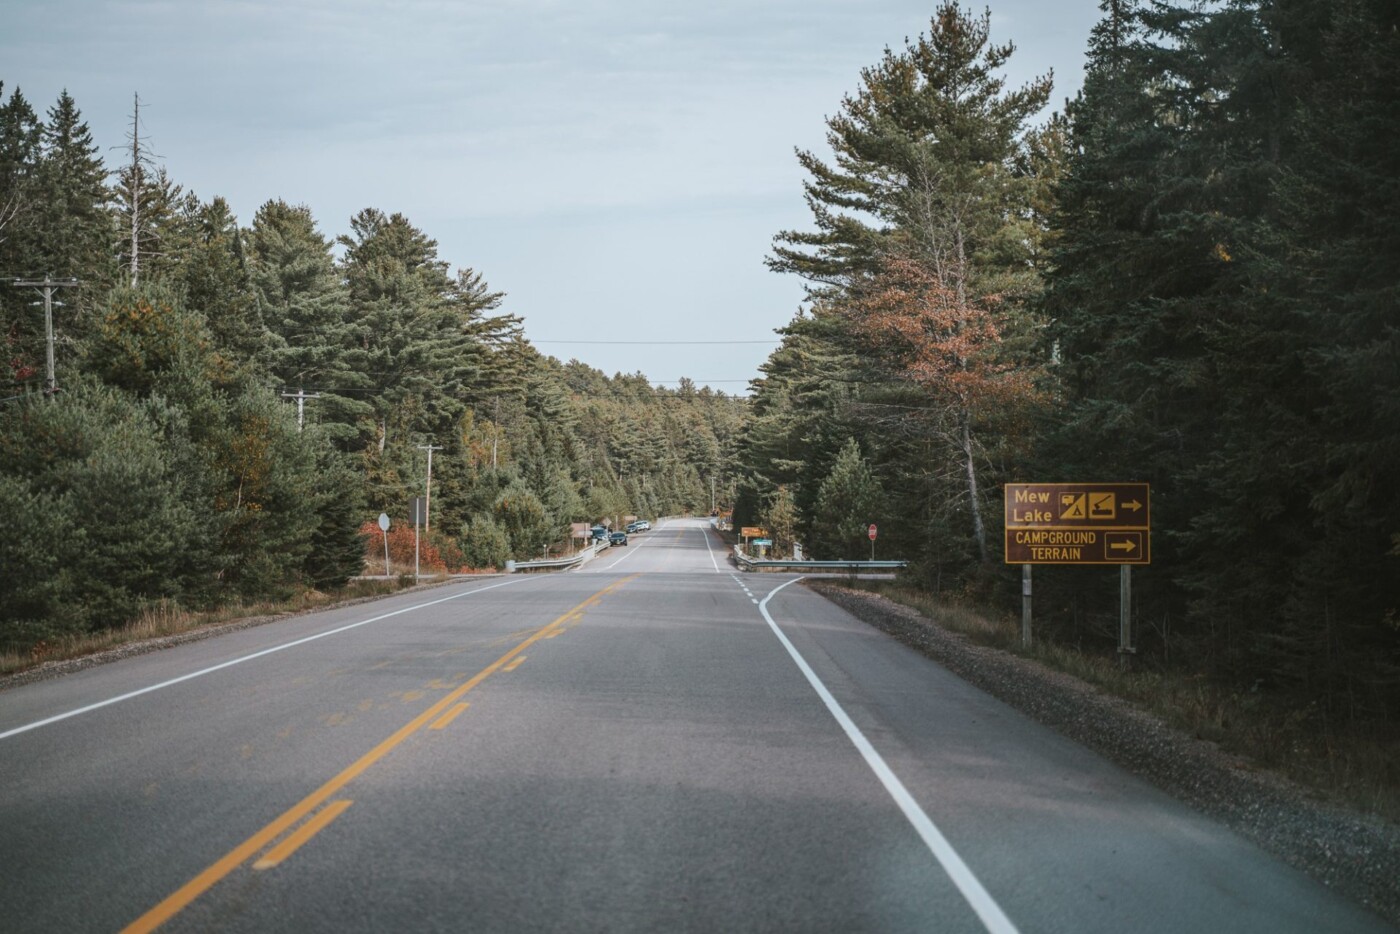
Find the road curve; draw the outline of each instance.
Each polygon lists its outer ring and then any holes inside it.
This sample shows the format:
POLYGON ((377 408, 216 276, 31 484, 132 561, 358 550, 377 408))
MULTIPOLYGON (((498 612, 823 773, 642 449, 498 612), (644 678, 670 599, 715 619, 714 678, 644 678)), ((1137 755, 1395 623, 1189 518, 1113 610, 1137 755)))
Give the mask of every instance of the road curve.
POLYGON ((576 572, 485 579, 290 619, 0 692, 0 914, 6 931, 537 931, 766 931, 1365 932, 1391 929, 1377 918, 1068 740, 1048 731, 830 604, 787 575, 738 575, 703 520, 669 520, 576 572))

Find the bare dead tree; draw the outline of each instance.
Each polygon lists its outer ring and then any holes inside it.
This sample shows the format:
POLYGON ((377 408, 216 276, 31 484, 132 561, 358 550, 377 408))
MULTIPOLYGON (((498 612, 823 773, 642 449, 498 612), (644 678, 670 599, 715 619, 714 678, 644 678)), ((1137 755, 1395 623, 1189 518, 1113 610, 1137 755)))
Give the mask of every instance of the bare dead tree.
POLYGON ((20 212, 21 200, 18 192, 9 192, 0 202, 0 244, 6 240, 5 229, 20 212))
POLYGON ((154 234, 150 229, 149 219, 143 216, 143 206, 151 193, 147 175, 155 170, 154 157, 147 144, 148 140, 141 133, 140 111, 141 105, 140 95, 135 93, 131 129, 127 136, 127 142, 122 148, 129 152, 130 161, 125 165, 117 188, 125 195, 129 212, 129 254, 130 286, 135 287, 139 283, 143 246, 154 234))

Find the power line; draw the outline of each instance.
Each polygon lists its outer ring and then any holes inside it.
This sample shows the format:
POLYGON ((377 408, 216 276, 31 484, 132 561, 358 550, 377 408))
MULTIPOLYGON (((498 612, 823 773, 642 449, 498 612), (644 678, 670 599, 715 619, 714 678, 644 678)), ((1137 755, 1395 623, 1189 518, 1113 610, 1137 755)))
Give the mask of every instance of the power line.
MULTIPOLYGON (((755 377, 743 379, 699 379, 687 377, 672 379, 656 379, 644 377, 647 383, 656 385, 665 384, 676 384, 688 380, 698 386, 720 383, 728 384, 737 383, 748 383, 760 377, 755 377)), ((359 394, 369 394, 381 392, 377 389, 367 388, 339 388, 322 386, 319 390, 323 393, 336 395, 359 394)), ((614 377, 604 375, 606 380, 612 381, 614 377)), ((294 396, 295 394, 284 393, 284 395, 294 396)))
POLYGON ((780 344, 781 340, 774 339, 766 340, 649 340, 645 341, 627 340, 542 340, 528 339, 531 344, 600 345, 678 345, 683 346, 706 345, 773 345, 780 344))

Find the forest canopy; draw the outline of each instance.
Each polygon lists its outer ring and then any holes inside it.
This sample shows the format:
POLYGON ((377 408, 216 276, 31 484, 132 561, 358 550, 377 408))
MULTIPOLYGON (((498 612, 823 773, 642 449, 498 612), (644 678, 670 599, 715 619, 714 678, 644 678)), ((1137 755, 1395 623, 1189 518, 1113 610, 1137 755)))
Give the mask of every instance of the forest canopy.
MULTIPOLYGON (((885 51, 826 122, 830 155, 798 151, 811 224, 775 236, 769 267, 807 282, 808 300, 762 368, 741 442, 736 524, 781 524, 816 557, 852 557, 851 527, 878 522, 882 555, 909 558, 921 587, 1011 610, 1019 596, 1019 570, 1002 564, 1002 485, 1009 482, 1146 481, 1152 487, 1153 563, 1133 577, 1143 662, 1201 673, 1239 689, 1299 697, 1300 715, 1337 725, 1400 716, 1400 428, 1400 59, 1400 6, 1380 0, 1235 0, 1226 4, 1107 0, 1088 44, 1084 89, 1048 117, 1049 77, 1011 88, 1003 76, 1015 47, 992 35, 991 15, 944 2, 923 34, 885 51), (866 499, 833 495, 833 483, 860 471, 866 499)), ((1045 567, 1036 571, 1036 624, 1042 637, 1091 651, 1112 652, 1116 640, 1118 579, 1102 570, 1045 567)))
POLYGON ((745 401, 684 381, 673 390, 654 386, 639 374, 614 376, 538 354, 481 272, 449 264, 432 238, 403 215, 368 207, 349 218, 345 233, 329 236, 307 206, 270 198, 242 225, 224 199, 187 192, 151 155, 135 128, 117 165, 106 164, 73 99, 65 92, 42 117, 19 90, 0 88, 0 336, 4 342, 4 401, 0 405, 0 500, 15 528, 0 549, 0 648, 23 651, 48 639, 120 626, 159 600, 193 608, 286 595, 300 588, 333 588, 366 571, 365 558, 381 510, 393 518, 391 546, 406 526, 410 500, 426 492, 428 447, 433 448, 431 530, 426 539, 426 566, 434 571, 485 568, 570 547, 569 524, 709 510, 714 485, 725 487, 745 401), (78 282, 54 289, 55 392, 49 384, 41 286, 10 287, 9 279, 40 283, 46 276, 78 282))

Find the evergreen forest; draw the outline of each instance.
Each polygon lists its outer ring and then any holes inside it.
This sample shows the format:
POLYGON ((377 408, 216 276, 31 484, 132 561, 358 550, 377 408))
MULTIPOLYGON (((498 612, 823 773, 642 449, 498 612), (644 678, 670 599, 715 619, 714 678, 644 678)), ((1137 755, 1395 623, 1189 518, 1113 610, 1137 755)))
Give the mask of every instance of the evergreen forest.
MULTIPOLYGON (((1088 43, 1084 89, 1050 117, 1051 75, 1013 87, 1002 76, 1015 47, 992 34, 990 15, 945 2, 924 32, 867 67, 826 124, 830 155, 799 150, 810 224, 776 234, 768 266, 807 283, 808 297, 752 387, 750 416, 743 429, 735 523, 767 526, 780 551, 799 541, 814 557, 865 555, 867 522, 879 524, 878 557, 906 557, 922 589, 1017 613, 1021 568, 1003 564, 1003 483, 1142 481, 1151 484, 1152 562, 1132 578, 1140 665, 1184 671, 1292 710, 1321 732, 1400 721, 1400 102, 1400 6, 1388 0, 1106 0, 1088 43)), ((1117 649, 1119 581, 1115 568, 1035 568, 1036 638, 1109 656, 1117 649)))
POLYGON ((421 562, 426 571, 486 569, 571 548, 570 524, 709 510, 744 415, 745 401, 682 381, 674 390, 654 387, 640 374, 614 376, 537 353, 481 273, 440 259, 435 241, 403 215, 367 207, 348 220, 347 232, 331 237, 306 206, 271 198, 244 225, 223 199, 187 191, 151 156, 136 100, 127 148, 117 165, 105 164, 75 101, 65 92, 42 116, 17 87, 0 101, 0 321, 5 390, 0 409, 0 512, 10 525, 0 549, 0 649, 25 654, 66 636, 120 627, 156 603, 197 609, 337 588, 353 576, 385 570, 366 558, 388 544, 396 573, 415 566, 410 501, 425 494, 431 452, 432 494, 421 562), (49 384, 42 280, 66 281, 53 289, 54 385, 49 384), (387 543, 374 520, 382 510, 392 518, 387 543))
MULTIPOLYGON (((1003 563, 1003 483, 1135 481, 1151 484, 1152 563, 1133 574, 1140 665, 1188 672, 1288 706, 1329 732, 1400 721, 1400 65, 1400 7, 1391 0, 1107 0, 1087 44, 1083 90, 1057 104, 1051 74, 1011 87, 1004 74, 1016 53, 985 13, 944 1, 922 34, 893 46, 858 75, 825 124, 828 152, 797 151, 810 218, 775 235, 767 266, 806 283, 807 296, 744 398, 683 384, 674 390, 539 354, 482 271, 454 267, 407 217, 367 207, 332 236, 305 206, 273 198, 241 222, 219 196, 203 201, 154 162, 135 121, 125 154, 108 165, 67 93, 41 114, 17 88, 0 97, 0 277, 77 277, 56 291, 56 391, 47 384, 44 323, 34 287, 0 287, 7 399, 0 406, 0 511, 11 525, 0 545, 0 649, 121 624, 155 600, 195 605, 337 585, 362 572, 381 510, 402 527, 433 447, 432 563, 442 568, 484 568, 566 546, 568 523, 710 510, 712 484, 739 525, 766 526, 778 551, 840 558, 866 555, 868 523, 879 524, 878 556, 908 559, 910 580, 929 592, 1011 613, 1019 606, 1020 569, 1003 563)), ((1116 647, 1119 588, 1112 568, 1036 568, 1036 638, 1107 655, 1116 647)))

